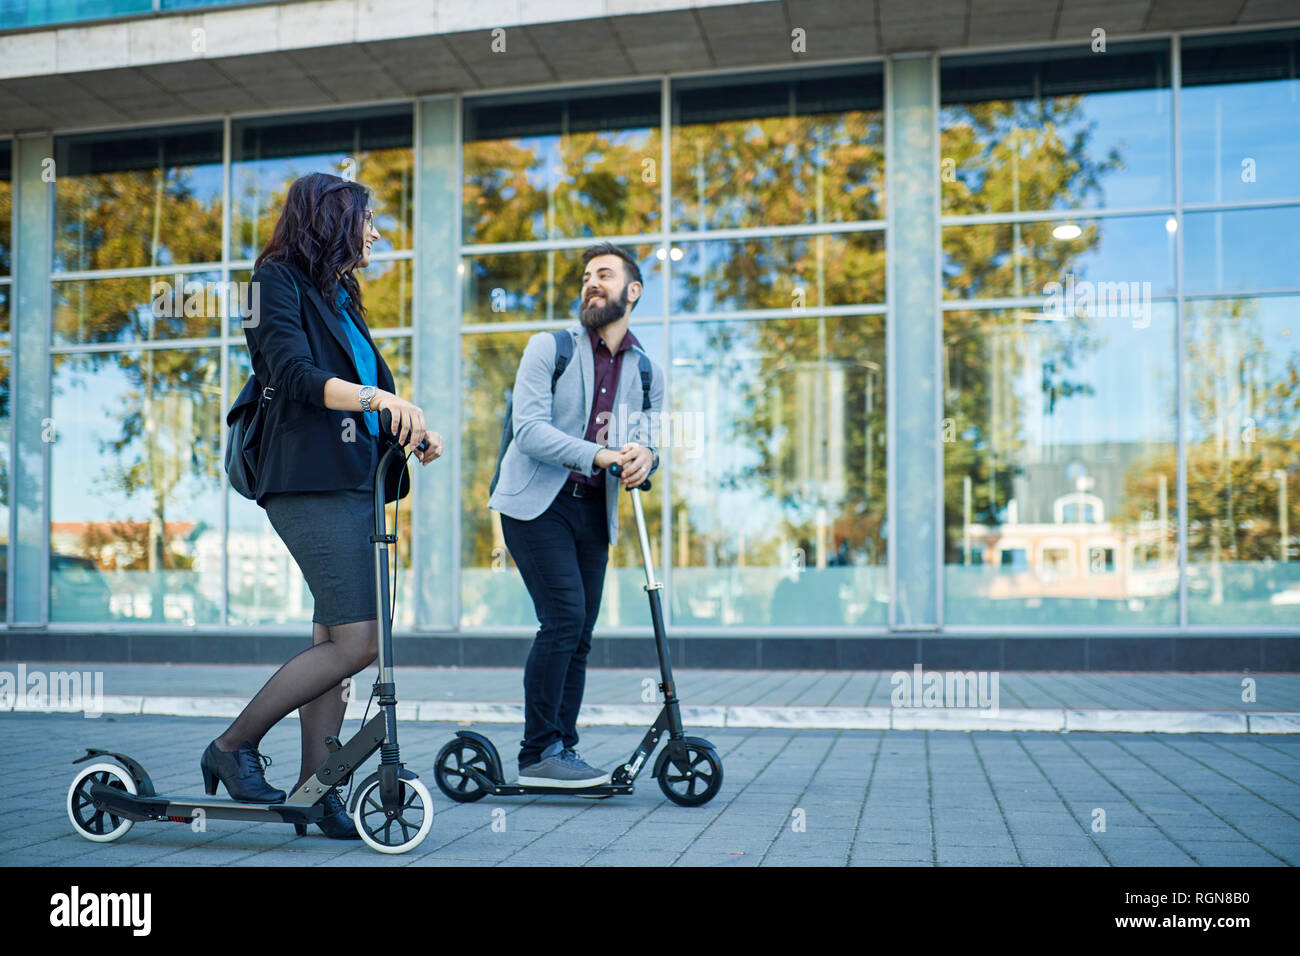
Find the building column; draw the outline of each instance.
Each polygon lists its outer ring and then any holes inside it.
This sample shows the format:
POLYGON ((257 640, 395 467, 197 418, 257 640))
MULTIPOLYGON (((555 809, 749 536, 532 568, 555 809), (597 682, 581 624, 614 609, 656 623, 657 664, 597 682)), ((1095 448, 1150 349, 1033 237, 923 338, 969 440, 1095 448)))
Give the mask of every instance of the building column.
POLYGON ((458 278, 460 214, 460 98, 448 96, 418 100, 417 109, 416 295, 414 313, 414 401, 423 409, 427 424, 445 438, 444 456, 426 468, 415 466, 414 490, 418 504, 413 513, 417 601, 415 623, 418 630, 456 630, 459 620, 460 477, 460 287, 458 278))
POLYGON ((12 465, 9 476, 10 525, 9 561, 12 585, 9 603, 10 624, 19 627, 42 627, 49 620, 49 442, 56 439, 58 423, 50 421, 50 368, 48 351, 51 329, 50 263, 53 226, 53 138, 50 134, 18 135, 13 141, 13 270, 11 330, 13 348, 11 378, 12 465))
POLYGON ((938 264, 939 174, 937 131, 937 62, 934 55, 892 57, 887 92, 893 125, 887 140, 889 275, 890 306, 887 325, 889 448, 891 459, 889 498, 889 541, 891 572, 891 627, 901 630, 936 630, 942 623, 942 457, 940 440, 942 409, 940 288, 938 264))

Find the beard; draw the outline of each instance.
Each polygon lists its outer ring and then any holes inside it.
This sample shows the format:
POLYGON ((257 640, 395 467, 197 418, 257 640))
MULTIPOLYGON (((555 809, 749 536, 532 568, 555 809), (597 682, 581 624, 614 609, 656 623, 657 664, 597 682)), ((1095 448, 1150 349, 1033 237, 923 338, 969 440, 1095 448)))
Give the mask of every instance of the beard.
POLYGON ((623 317, 627 309, 628 300, 627 295, 627 282, 623 288, 617 299, 613 301, 606 300, 604 305, 588 304, 581 309, 580 319, 584 327, 593 330, 598 330, 623 317))

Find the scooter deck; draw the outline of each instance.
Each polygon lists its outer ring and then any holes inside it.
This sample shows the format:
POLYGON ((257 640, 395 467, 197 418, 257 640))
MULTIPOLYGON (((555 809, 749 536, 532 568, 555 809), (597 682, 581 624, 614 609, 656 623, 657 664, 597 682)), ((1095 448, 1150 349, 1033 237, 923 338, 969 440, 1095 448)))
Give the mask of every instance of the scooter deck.
POLYGON ((490 788, 493 795, 533 795, 598 796, 631 795, 634 791, 632 784, 605 784, 593 787, 574 788, 558 787, 531 786, 507 783, 494 785, 490 788))
POLYGON ((191 822, 197 809, 204 815, 216 819, 250 820, 256 822, 312 823, 324 817, 323 804, 301 805, 252 803, 207 796, 151 796, 135 795, 96 782, 88 791, 97 806, 113 815, 139 822, 151 820, 169 820, 175 822, 191 822))

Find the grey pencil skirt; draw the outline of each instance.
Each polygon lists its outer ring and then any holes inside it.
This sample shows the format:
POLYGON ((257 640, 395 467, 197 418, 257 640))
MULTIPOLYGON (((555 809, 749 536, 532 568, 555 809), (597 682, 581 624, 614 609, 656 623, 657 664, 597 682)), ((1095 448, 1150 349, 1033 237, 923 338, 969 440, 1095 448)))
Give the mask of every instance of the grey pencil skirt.
POLYGON ((372 484, 361 488, 337 491, 269 494, 262 501, 271 524, 290 552, 306 580, 314 601, 313 622, 327 626, 377 619, 377 604, 372 546, 369 539, 374 530, 372 484))

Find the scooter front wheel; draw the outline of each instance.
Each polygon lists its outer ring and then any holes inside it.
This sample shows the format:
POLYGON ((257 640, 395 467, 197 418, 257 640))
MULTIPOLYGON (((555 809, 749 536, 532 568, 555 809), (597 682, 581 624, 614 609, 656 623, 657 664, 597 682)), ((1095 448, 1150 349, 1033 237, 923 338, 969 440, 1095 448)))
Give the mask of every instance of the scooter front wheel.
POLYGON ((722 762, 713 748, 685 741, 676 751, 666 753, 658 768, 656 776, 661 790, 668 799, 681 806, 700 806, 711 800, 720 790, 723 778, 722 762))
POLYGON ((70 785, 66 802, 68 815, 76 832, 88 840, 102 843, 111 842, 120 838, 132 828, 134 821, 129 819, 112 815, 109 811, 97 808, 90 794, 91 787, 97 783, 132 794, 138 793, 131 775, 113 763, 98 763, 81 770, 70 785))
POLYGON ((395 814, 389 817, 383 807, 377 773, 364 783, 355 800, 353 816, 357 831, 365 843, 378 852, 390 854, 404 853, 419 845, 430 831, 434 816, 431 795, 426 786, 415 775, 403 776, 399 781, 400 806, 395 814))
POLYGON ((434 764, 434 775, 437 786, 448 798, 461 803, 470 803, 482 798, 489 793, 467 770, 471 767, 490 779, 500 779, 499 769, 495 768, 492 755, 478 742, 466 737, 457 737, 445 745, 438 754, 434 764))

